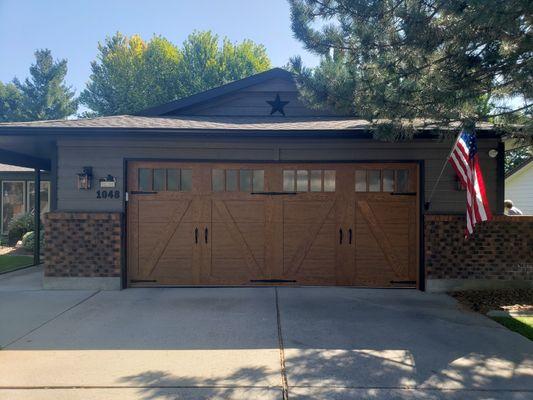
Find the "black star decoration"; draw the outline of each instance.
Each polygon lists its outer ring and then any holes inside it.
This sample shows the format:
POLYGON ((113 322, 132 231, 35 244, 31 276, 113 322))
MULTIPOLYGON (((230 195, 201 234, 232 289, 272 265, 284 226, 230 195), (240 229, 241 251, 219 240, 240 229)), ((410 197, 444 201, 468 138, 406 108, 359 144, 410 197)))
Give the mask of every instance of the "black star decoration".
POLYGON ((270 115, 272 115, 277 112, 279 112, 284 116, 285 116, 284 107, 286 105, 290 102, 288 101, 281 101, 279 94, 276 94, 276 96, 275 100, 271 101, 266 101, 272 108, 270 115))

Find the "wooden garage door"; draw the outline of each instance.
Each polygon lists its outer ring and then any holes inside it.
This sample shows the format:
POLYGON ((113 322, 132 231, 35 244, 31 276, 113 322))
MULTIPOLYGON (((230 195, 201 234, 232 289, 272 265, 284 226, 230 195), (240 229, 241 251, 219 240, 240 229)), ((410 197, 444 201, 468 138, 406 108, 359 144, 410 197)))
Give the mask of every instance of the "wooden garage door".
POLYGON ((380 287, 415 284, 418 264, 417 237, 418 205, 416 164, 263 164, 130 162, 128 166, 128 279, 131 285, 235 285, 270 284, 353 285, 380 287))

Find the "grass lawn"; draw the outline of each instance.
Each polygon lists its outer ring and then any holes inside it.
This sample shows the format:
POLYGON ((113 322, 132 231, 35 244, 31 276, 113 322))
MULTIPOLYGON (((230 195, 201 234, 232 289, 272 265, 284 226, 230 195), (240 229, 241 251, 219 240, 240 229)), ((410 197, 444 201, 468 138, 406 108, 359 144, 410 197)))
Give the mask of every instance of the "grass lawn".
POLYGON ((518 333, 524 336, 533 341, 533 317, 491 317, 496 321, 509 329, 518 333))
POLYGON ((0 255, 0 273, 8 272, 13 271, 20 268, 28 266, 33 264, 33 256, 21 255, 0 255))

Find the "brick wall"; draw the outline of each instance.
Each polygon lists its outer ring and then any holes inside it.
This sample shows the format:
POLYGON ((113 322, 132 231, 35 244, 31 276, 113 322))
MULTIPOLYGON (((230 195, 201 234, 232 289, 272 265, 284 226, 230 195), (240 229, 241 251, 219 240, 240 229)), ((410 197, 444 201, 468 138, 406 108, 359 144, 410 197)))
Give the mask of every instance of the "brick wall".
POLYGON ((479 279, 502 280, 533 280, 533 216, 510 217, 504 216, 495 216, 493 221, 476 226, 474 236, 468 239, 464 239, 464 231, 466 224, 465 217, 452 215, 425 215, 425 262, 427 274, 427 279, 465 279, 474 280, 479 279))
POLYGON ((50 212, 45 215, 45 250, 44 254, 45 276, 50 277, 121 277, 121 245, 122 217, 121 213, 98 212, 92 213, 68 212, 50 212))

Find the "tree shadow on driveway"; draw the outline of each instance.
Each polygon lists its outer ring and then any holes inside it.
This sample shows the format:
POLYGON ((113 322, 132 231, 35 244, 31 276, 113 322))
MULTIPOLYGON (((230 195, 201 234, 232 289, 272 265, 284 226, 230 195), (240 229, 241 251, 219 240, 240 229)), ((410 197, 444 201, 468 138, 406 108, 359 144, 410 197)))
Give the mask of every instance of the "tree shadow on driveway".
POLYGON ((367 290, 340 288, 199 288, 193 289, 139 289, 100 293, 18 340, 0 353, 0 387, 67 387, 135 389, 140 399, 168 398, 281 398, 283 372, 287 377, 289 393, 298 393, 305 398, 386 398, 382 391, 406 391, 415 399, 419 392, 430 394, 445 391, 467 394, 476 391, 489 391, 517 395, 533 387, 533 343, 481 316, 458 310, 453 300, 445 296, 430 295, 410 290, 367 290), (282 353, 279 347, 281 338, 284 344, 282 353))

